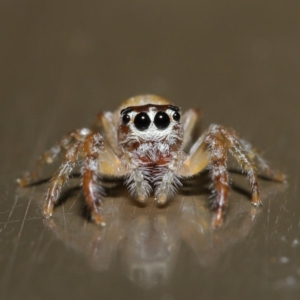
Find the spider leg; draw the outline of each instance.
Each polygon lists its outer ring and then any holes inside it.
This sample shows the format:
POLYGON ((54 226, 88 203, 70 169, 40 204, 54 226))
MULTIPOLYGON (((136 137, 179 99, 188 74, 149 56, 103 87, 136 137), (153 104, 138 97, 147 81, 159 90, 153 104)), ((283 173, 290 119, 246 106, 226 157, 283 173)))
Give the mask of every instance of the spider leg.
POLYGON ((250 156, 251 152, 244 149, 243 144, 234 131, 223 126, 217 125, 212 125, 205 134, 201 136, 191 149, 190 154, 181 167, 178 172, 179 175, 186 177, 191 176, 198 173, 211 163, 212 173, 212 177, 216 192, 216 198, 214 204, 214 208, 216 209, 216 213, 214 221, 214 225, 218 227, 222 224, 225 212, 228 202, 228 198, 229 178, 226 161, 227 159, 227 149, 229 150, 241 166, 242 170, 246 172, 248 180, 250 184, 252 195, 252 201, 253 205, 257 206, 261 205, 258 179, 255 165, 250 156))
POLYGON ((66 154, 63 162, 60 167, 51 180, 46 196, 45 204, 44 209, 44 217, 47 218, 51 217, 53 213, 53 209, 55 204, 56 203, 61 192, 62 187, 67 180, 69 175, 73 169, 77 160, 79 150, 83 142, 77 142, 72 146, 70 147, 66 154))
MULTIPOLYGON (((240 144, 241 144, 244 149, 248 154, 251 159, 257 161, 258 166, 262 171, 265 174, 271 179, 275 181, 282 182, 286 182, 286 175, 277 170, 272 169, 265 160, 261 157, 257 151, 250 143, 243 139, 239 139, 240 144)), ((234 131, 230 130, 232 133, 230 134, 236 135, 234 131)), ((237 135, 236 138, 238 139, 237 135)))
POLYGON ((232 130, 220 125, 212 125, 209 130, 208 135, 208 140, 211 135, 221 136, 223 138, 224 142, 229 150, 238 162, 242 169, 247 174, 247 178, 250 184, 252 195, 252 202, 254 206, 261 206, 259 187, 258 179, 255 165, 248 153, 242 146, 239 140, 232 130))
POLYGON ((97 118, 94 124, 95 131, 99 131, 105 140, 113 150, 117 152, 119 151, 118 147, 117 134, 117 126, 115 121, 115 117, 114 113, 110 112, 100 112, 97 116, 97 118))
POLYGON ((211 175, 214 185, 216 196, 214 200, 212 208, 216 211, 215 212, 213 223, 216 228, 221 226, 224 219, 224 215, 228 205, 229 179, 229 175, 227 169, 227 148, 222 138, 217 136, 213 134, 209 134, 205 141, 208 145, 208 150, 210 154, 211 164, 211 175))
POLYGON ((52 164, 55 159, 61 152, 66 151, 77 141, 83 141, 86 136, 92 132, 88 128, 84 128, 73 131, 61 139, 57 144, 46 151, 42 154, 36 163, 35 166, 31 172, 27 172, 21 179, 17 179, 17 183, 22 187, 26 187, 31 183, 39 179, 40 174, 42 169, 45 164, 52 164))
POLYGON ((120 159, 116 156, 112 150, 105 142, 103 138, 100 133, 93 133, 88 136, 85 140, 83 144, 84 163, 83 168, 83 187, 85 194, 86 199, 89 206, 91 210, 91 215, 96 224, 105 225, 103 221, 101 210, 101 204, 102 200, 101 193, 101 185, 100 187, 97 180, 99 175, 103 175, 119 177, 126 175, 127 171, 125 167, 122 163, 120 159))
POLYGON ((99 169, 99 153, 103 147, 103 138, 98 134, 92 134, 86 138, 83 148, 84 154, 85 156, 83 170, 83 187, 85 194, 86 200, 91 210, 91 215, 95 223, 105 225, 102 218, 100 204, 102 199, 101 198, 99 187, 97 184, 97 181, 99 169))
POLYGON ((200 111, 197 109, 189 109, 183 114, 182 119, 183 126, 184 132, 183 146, 181 147, 184 149, 192 142, 193 138, 193 132, 197 123, 197 122, 199 119, 200 111))
POLYGON ((127 171, 120 160, 105 142, 102 136, 98 133, 91 133, 81 141, 77 142, 67 150, 64 160, 60 167, 53 177, 50 183, 46 196, 44 211, 44 217, 48 218, 52 216, 54 207, 58 199, 64 184, 67 180, 75 165, 79 154, 84 156, 83 175, 83 187, 88 205, 90 207, 93 220, 98 224, 104 224, 102 218, 100 209, 101 199, 100 191, 101 191, 97 181, 99 174, 103 175, 119 177, 125 175, 127 171))
POLYGON ((209 165, 211 169, 211 176, 213 181, 215 196, 213 207, 215 214, 213 223, 214 227, 220 227, 223 222, 225 212, 228 205, 229 179, 229 175, 227 169, 227 146, 222 136, 209 130, 198 139, 191 149, 189 155, 178 171, 178 174, 183 177, 189 177, 199 173, 209 165))

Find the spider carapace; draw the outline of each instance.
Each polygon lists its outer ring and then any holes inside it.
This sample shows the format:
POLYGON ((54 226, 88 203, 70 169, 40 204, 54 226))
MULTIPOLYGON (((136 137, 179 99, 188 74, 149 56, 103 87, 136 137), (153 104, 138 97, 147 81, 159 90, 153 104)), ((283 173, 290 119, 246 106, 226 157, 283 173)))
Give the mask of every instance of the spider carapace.
POLYGON ((230 180, 227 168, 227 154, 231 153, 247 176, 251 189, 253 205, 257 206, 261 205, 259 188, 256 166, 273 180, 284 182, 286 177, 278 171, 272 170, 251 145, 240 137, 235 131, 223 126, 213 124, 200 136, 187 152, 185 150, 190 142, 192 133, 200 112, 196 109, 190 109, 182 114, 180 108, 161 97, 153 95, 140 95, 129 99, 123 102, 118 109, 113 112, 103 112, 98 115, 94 128, 84 128, 73 131, 67 135, 56 145, 42 155, 38 161, 33 171, 27 173, 18 181, 21 186, 26 186, 38 179, 42 166, 46 163, 51 163, 59 153, 65 152, 63 161, 51 180, 46 196, 43 214, 46 219, 52 216, 54 207, 58 200, 63 186, 66 182, 77 162, 82 162, 82 184, 86 200, 90 209, 92 218, 96 224, 105 224, 101 213, 102 189, 99 177, 103 176, 124 178, 125 184, 138 201, 144 202, 153 191, 157 204, 164 204, 171 199, 183 179, 196 175, 205 169, 209 168, 214 196, 212 207, 214 211, 213 226, 218 228, 222 225, 228 201, 229 184, 230 180))

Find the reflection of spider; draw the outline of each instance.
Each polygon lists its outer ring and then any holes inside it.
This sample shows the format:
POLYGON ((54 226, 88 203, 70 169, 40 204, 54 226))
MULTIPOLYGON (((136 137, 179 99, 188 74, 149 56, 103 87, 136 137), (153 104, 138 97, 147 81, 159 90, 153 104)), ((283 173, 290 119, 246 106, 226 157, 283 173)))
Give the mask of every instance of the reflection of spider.
POLYGON ((179 108, 170 104, 166 99, 152 95, 143 95, 128 99, 114 112, 103 112, 98 115, 95 131, 85 128, 74 131, 67 135, 55 146, 45 152, 39 160, 34 170, 18 180, 19 184, 24 187, 38 178, 43 163, 51 163, 62 150, 66 151, 65 158, 50 182, 45 201, 44 216, 47 218, 52 216, 54 206, 58 199, 62 188, 79 158, 83 158, 82 169, 82 182, 86 199, 91 211, 92 219, 98 224, 104 224, 101 214, 101 187, 98 182, 98 176, 124 177, 130 191, 140 202, 144 202, 154 188, 155 200, 160 204, 164 204, 173 195, 180 184, 180 180, 197 174, 206 168, 210 168, 215 197, 213 203, 215 214, 213 224, 216 228, 221 226, 228 202, 229 176, 226 163, 228 149, 246 174, 251 187, 253 205, 257 206, 261 205, 258 180, 254 160, 256 160, 259 166, 270 178, 281 182, 285 181, 285 177, 282 173, 272 170, 249 143, 242 139, 231 129, 218 125, 211 125, 207 131, 195 141, 188 154, 184 150, 191 139, 192 132, 199 114, 196 109, 190 109, 182 115, 179 108))

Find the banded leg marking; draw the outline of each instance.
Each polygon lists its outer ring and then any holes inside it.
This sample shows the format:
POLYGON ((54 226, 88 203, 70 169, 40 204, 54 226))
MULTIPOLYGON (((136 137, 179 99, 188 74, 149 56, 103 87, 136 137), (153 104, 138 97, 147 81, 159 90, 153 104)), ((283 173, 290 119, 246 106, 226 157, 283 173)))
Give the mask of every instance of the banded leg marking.
POLYGON ((85 139, 83 147, 84 154, 83 179, 83 187, 86 199, 91 211, 91 216, 95 223, 104 226, 105 224, 102 217, 101 206, 102 201, 100 187, 97 183, 98 176, 99 172, 99 153, 101 153, 103 149, 104 142, 102 137, 99 133, 95 133, 90 135, 85 139))
POLYGON ((215 212, 213 223, 214 227, 220 227, 223 223, 225 212, 227 208, 228 204, 229 180, 229 175, 227 169, 227 149, 226 145, 223 140, 212 134, 207 137, 206 141, 210 155, 211 159, 211 174, 216 195, 213 204, 213 208, 215 212))

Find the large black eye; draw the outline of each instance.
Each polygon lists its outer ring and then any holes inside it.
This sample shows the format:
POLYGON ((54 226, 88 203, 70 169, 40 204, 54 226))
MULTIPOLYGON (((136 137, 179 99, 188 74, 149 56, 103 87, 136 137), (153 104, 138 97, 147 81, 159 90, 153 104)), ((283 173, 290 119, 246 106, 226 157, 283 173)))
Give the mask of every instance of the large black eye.
POLYGON ((158 112, 155 116, 154 120, 154 124, 155 124, 157 128, 162 130, 168 127, 170 123, 170 119, 167 113, 163 112, 158 112))
POLYGON ((175 111, 173 115, 173 119, 178 122, 180 120, 180 116, 181 117, 179 112, 175 111))
POLYGON ((135 116, 134 123, 136 128, 141 131, 147 130, 151 123, 151 121, 147 113, 143 112, 141 112, 135 116))
POLYGON ((128 114, 125 114, 125 116, 124 114, 122 118, 123 124, 128 124, 129 123, 131 118, 130 117, 128 114))

